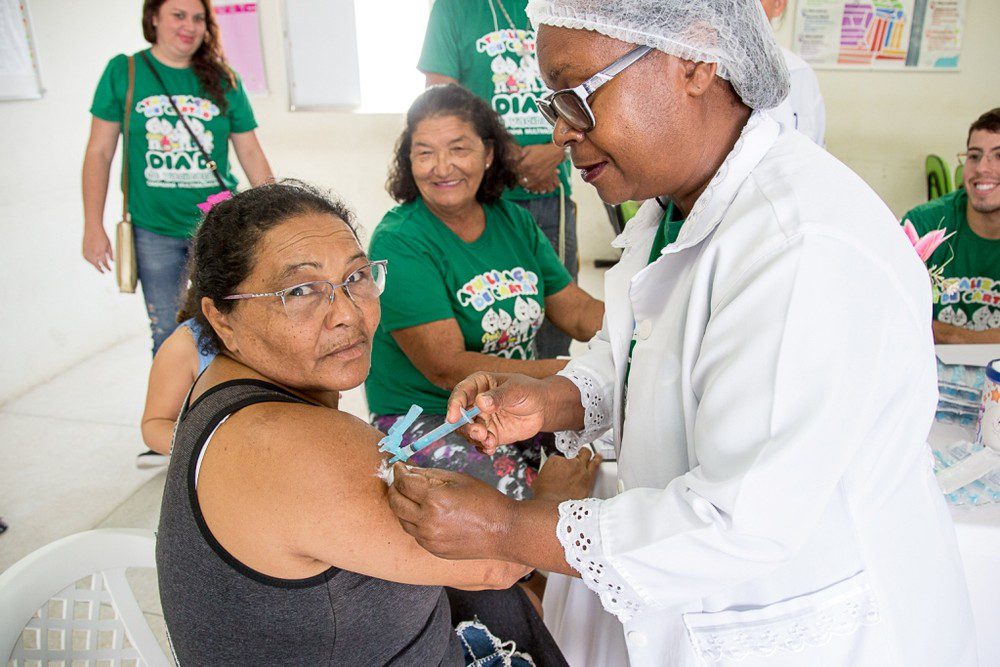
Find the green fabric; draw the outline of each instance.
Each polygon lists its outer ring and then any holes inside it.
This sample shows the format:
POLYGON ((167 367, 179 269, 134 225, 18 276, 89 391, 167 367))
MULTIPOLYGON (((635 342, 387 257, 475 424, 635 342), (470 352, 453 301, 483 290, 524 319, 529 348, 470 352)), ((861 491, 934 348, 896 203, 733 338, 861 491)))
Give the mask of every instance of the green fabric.
POLYGON ((947 287, 942 291, 934 289, 934 316, 936 320, 977 331, 1000 328, 1000 241, 981 238, 970 228, 967 218, 968 195, 964 189, 959 189, 947 195, 917 207, 907 213, 903 220, 910 220, 920 237, 939 228, 955 234, 937 249, 927 262, 928 267, 943 267, 942 273, 947 287))
MULTIPOLYGON (((221 189, 217 181, 143 58, 138 52, 135 56, 135 83, 129 142, 129 210, 135 225, 162 235, 184 238, 192 236, 201 218, 197 205, 221 189)), ((222 115, 218 106, 207 98, 192 69, 168 67, 155 59, 148 48, 145 52, 201 142, 217 164, 219 172, 228 189, 235 190, 237 181, 230 171, 228 142, 230 134, 251 131, 257 126, 249 101, 241 81, 237 80, 237 88, 227 91, 228 112, 222 115)), ((109 122, 122 123, 128 83, 128 57, 121 53, 109 62, 98 84, 90 110, 93 116, 109 122)))
POLYGON ((514 359, 535 359, 534 339, 544 315, 544 299, 564 289, 572 280, 531 215, 515 203, 503 200, 485 207, 486 227, 479 239, 467 244, 429 211, 421 198, 390 210, 374 230, 368 254, 373 260, 388 259, 387 286, 381 298, 382 319, 373 341, 372 368, 365 386, 370 411, 377 415, 404 414, 413 403, 422 406, 427 414, 444 414, 449 391, 433 386, 408 359, 391 335, 391 331, 447 319, 455 319, 461 329, 466 350, 514 359))
MULTIPOLYGON (((431 11, 418 67, 421 72, 439 74, 453 78, 492 106, 502 118, 507 129, 521 146, 552 143, 552 128, 537 109, 536 100, 549 92, 539 76, 535 48, 535 34, 525 13, 527 0, 436 0, 431 11), (512 30, 501 8, 501 1, 516 28, 512 30)), ((551 193, 537 196, 516 185, 505 194, 508 199, 523 200, 559 195, 558 189, 551 193)), ((569 160, 559 166, 560 179, 567 195, 571 193, 569 160)))
MULTIPOLYGON (((661 218, 652 244, 647 262, 647 266, 657 260, 665 247, 675 242, 685 221, 681 211, 675 207, 671 200, 661 218)), ((625 382, 624 386, 627 393, 628 380, 631 366, 632 354, 637 341, 636 332, 633 332, 626 364, 625 382)))

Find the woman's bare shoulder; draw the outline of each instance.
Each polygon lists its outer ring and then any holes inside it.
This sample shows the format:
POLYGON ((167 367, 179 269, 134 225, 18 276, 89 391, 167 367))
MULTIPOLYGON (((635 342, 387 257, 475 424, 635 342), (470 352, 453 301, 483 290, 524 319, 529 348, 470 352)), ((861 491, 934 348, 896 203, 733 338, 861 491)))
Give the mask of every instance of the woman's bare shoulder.
POLYGON ((278 460, 276 464, 294 474, 317 475, 321 467, 328 475, 355 474, 362 467, 373 472, 382 456, 376 447, 383 434, 359 418, 337 409, 301 403, 267 402, 245 408, 239 418, 231 420, 229 439, 243 440, 246 444, 274 454, 278 460))

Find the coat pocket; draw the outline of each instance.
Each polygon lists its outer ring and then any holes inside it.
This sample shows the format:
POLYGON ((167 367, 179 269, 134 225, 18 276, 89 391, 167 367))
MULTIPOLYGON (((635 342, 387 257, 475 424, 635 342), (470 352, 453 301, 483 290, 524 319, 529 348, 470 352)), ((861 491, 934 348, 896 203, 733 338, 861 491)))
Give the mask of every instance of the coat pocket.
POLYGON ((768 658, 767 664, 886 664, 884 640, 879 633, 870 629, 881 621, 877 598, 869 583, 866 571, 862 571, 844 580, 817 591, 761 607, 743 607, 715 612, 686 613, 683 618, 693 649, 705 663, 718 665, 736 662, 754 664, 759 658, 768 658))

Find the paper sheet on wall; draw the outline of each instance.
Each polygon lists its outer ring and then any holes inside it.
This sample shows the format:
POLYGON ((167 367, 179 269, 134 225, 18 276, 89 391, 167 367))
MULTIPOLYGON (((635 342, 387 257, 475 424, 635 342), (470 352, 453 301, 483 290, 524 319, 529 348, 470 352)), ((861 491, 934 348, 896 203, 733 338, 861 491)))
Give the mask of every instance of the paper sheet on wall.
POLYGON ((258 3, 218 3, 214 8, 216 19, 219 26, 226 58, 242 79, 245 89, 250 93, 267 93, 267 83, 262 53, 258 7, 258 3))
POLYGON ((966 0, 799 0, 796 12, 793 47, 798 54, 815 68, 874 69, 957 69, 959 60, 966 0))
POLYGON ((36 55, 34 51, 27 7, 24 1, 12 0, 0 0, 0 100, 40 99, 42 95, 42 91, 36 55))

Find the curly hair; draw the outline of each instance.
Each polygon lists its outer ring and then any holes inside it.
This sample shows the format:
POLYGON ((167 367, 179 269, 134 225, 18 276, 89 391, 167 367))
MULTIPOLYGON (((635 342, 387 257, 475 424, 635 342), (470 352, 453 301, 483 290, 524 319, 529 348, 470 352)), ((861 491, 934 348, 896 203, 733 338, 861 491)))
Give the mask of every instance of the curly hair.
MULTIPOLYGON (((225 59, 211 0, 201 0, 205 12, 206 32, 201 45, 191 58, 191 67, 206 94, 215 102, 224 115, 228 110, 228 102, 225 97, 227 92, 236 88, 236 74, 225 59)), ((165 0, 144 0, 142 12, 142 28, 144 39, 154 46, 157 42, 156 28, 153 23, 153 19, 158 13, 165 0)))
POLYGON ((516 184, 515 162, 517 157, 516 144, 503 125, 501 119, 488 104, 463 87, 456 84, 431 86, 413 102, 406 115, 406 125, 396 143, 394 158, 390 170, 386 188, 391 197, 400 204, 416 200, 420 194, 413 176, 410 156, 413 132, 421 121, 431 117, 455 116, 471 124, 483 143, 493 147, 493 161, 485 173, 475 197, 479 203, 491 203, 499 199, 504 191, 516 184))
POLYGON ((189 283, 182 308, 178 311, 178 322, 194 317, 203 332, 198 345, 203 351, 224 350, 224 345, 208 321, 201 306, 203 298, 209 298, 221 313, 230 313, 238 302, 234 300, 224 300, 250 275, 256 264, 261 240, 267 232, 293 217, 309 214, 327 214, 345 221, 360 244, 354 213, 345 203, 303 182, 289 179, 252 188, 215 205, 207 214, 194 238, 188 266, 189 283))

